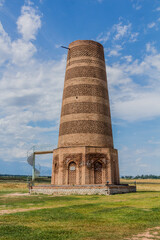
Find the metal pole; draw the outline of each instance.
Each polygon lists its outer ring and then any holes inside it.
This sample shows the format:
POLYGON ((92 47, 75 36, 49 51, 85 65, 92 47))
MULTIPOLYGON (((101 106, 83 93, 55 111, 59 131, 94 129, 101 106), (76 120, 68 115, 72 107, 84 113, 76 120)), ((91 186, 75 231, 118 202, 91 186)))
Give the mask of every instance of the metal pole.
POLYGON ((35 150, 35 147, 33 145, 33 162, 32 175, 32 182, 34 186, 35 174, 35 152, 34 154, 35 150))

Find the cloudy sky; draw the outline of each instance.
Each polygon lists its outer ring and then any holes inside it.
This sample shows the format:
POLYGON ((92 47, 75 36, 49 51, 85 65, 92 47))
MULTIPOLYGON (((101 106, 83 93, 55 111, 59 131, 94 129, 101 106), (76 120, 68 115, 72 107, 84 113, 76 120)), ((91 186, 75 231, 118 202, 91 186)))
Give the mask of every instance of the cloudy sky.
MULTIPOLYGON (((53 148, 57 146, 61 102, 67 53, 65 49, 60 48, 61 44, 67 47, 70 42, 80 39, 90 39, 98 41, 104 45, 110 98, 115 148, 119 151, 120 175, 155 174, 160 175, 160 46, 159 42, 160 36, 160 0, 57 0, 0 0, 0 167, 0 173, 12 173, 27 174, 31 171, 26 167, 27 152, 34 144, 38 148, 49 145, 53 148)), ((37 157, 37 163, 41 168, 45 167, 51 169, 52 156, 37 157)))

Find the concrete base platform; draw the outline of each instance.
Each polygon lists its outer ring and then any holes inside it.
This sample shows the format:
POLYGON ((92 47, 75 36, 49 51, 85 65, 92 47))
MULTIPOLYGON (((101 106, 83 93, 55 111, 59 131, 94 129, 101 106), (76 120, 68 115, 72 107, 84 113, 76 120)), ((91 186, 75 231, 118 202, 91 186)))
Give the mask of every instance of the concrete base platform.
POLYGON ((60 195, 92 195, 96 194, 101 195, 107 195, 118 194, 127 193, 136 192, 136 186, 130 186, 126 184, 127 185, 76 185, 72 186, 62 185, 61 186, 55 185, 42 185, 34 186, 31 188, 30 189, 30 193, 43 194, 60 195))

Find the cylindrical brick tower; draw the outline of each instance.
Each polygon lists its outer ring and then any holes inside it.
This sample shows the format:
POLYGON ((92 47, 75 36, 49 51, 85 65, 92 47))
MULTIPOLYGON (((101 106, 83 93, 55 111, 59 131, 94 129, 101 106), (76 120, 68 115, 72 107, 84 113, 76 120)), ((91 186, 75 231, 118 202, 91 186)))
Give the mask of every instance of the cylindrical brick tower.
POLYGON ((107 181, 112 184, 119 184, 119 174, 117 150, 113 148, 113 142, 111 121, 107 82, 103 45, 97 42, 89 40, 78 40, 73 42, 69 46, 65 78, 63 96, 59 134, 58 148, 54 152, 53 159, 52 184, 61 185, 74 185, 105 184, 107 181))
POLYGON ((84 40, 79 40, 71 43, 69 46, 65 79, 63 97, 61 116, 58 147, 81 146, 109 147, 113 147, 112 131, 110 114, 110 110, 108 94, 105 64, 103 46, 97 42, 84 40))

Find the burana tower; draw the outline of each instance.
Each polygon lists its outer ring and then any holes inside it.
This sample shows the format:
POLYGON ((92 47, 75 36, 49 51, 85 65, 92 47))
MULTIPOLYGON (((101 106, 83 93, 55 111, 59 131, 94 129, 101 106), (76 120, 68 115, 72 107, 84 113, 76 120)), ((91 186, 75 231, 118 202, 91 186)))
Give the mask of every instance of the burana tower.
POLYGON ((107 83, 106 70, 103 46, 98 42, 87 40, 80 40, 70 43, 68 51, 67 62, 64 85, 59 133, 58 148, 54 150, 53 157, 52 180, 52 184, 60 186, 69 185, 71 186, 100 185, 110 184, 115 185, 119 185, 119 177, 118 154, 116 149, 114 149, 112 131, 110 108, 107 83))
POLYGON ((103 46, 97 42, 89 40, 78 40, 70 43, 68 50, 67 62, 64 85, 59 132, 58 148, 53 150, 53 155, 52 176, 51 185, 40 185, 34 186, 29 190, 32 192, 59 195, 82 194, 100 194, 107 195, 121 193, 136 192, 136 186, 124 185, 120 184, 119 174, 118 153, 116 149, 114 149, 112 131, 110 108, 107 83, 106 71, 103 46))

